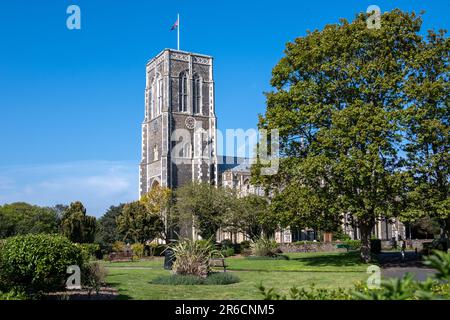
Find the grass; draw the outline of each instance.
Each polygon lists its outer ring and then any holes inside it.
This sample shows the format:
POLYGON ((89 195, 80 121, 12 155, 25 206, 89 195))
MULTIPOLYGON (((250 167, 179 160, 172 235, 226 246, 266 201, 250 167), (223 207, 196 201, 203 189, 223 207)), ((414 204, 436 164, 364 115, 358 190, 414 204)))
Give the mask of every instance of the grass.
POLYGON ((249 258, 237 259, 227 259, 226 261, 229 266, 228 269, 232 270, 263 271, 289 271, 312 272, 364 272, 368 266, 360 262, 359 254, 356 252, 350 252, 348 253, 298 253, 286 254, 289 258, 289 260, 280 260, 276 259, 272 260, 261 260, 249 258))
POLYGON ((109 272, 107 282, 112 286, 119 289, 119 299, 216 299, 220 300, 227 299, 261 299, 262 297, 256 286, 261 283, 267 288, 274 287, 277 291, 286 292, 293 286, 302 287, 309 287, 312 283, 321 288, 335 288, 339 287, 348 288, 358 281, 365 281, 368 276, 366 272, 367 265, 360 262, 357 253, 302 253, 288 254, 290 260, 261 260, 238 257, 227 258, 228 269, 239 278, 241 282, 225 285, 178 285, 174 286, 163 284, 151 284, 155 279, 169 276, 171 272, 163 269, 163 258, 134 262, 119 262, 115 263, 103 262, 109 272))

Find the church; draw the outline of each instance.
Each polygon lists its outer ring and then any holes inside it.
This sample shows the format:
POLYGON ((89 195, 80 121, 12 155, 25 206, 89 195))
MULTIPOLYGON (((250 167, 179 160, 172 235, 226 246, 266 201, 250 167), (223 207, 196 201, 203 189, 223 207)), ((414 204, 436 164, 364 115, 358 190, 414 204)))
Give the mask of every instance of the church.
MULTIPOLYGON (((146 64, 145 113, 142 128, 142 157, 140 165, 139 191, 140 197, 157 185, 174 189, 190 182, 207 182, 219 186, 235 188, 241 196, 251 193, 262 194, 262 189, 250 184, 250 163, 247 159, 217 155, 217 119, 215 111, 215 92, 213 56, 170 49, 165 49, 146 64)), ((380 220, 374 231, 374 236, 386 239, 405 237, 404 225, 397 221, 380 220)), ((277 230, 275 237, 278 242, 293 242, 301 240, 316 240, 315 232, 311 230, 286 230, 277 230)), ((219 232, 217 236, 218 242, 229 237, 239 241, 246 240, 242 234, 232 236, 224 232, 219 232)), ((359 238, 358 230, 350 227, 344 218, 343 225, 344 231, 355 239, 359 238)))

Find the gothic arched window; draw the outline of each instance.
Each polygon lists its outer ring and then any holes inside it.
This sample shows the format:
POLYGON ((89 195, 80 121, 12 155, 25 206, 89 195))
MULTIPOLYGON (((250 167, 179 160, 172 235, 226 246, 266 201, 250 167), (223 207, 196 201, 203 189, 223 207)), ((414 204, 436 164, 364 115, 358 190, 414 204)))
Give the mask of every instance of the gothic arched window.
POLYGON ((153 150, 153 160, 156 161, 159 159, 159 154, 158 145, 154 145, 153 150))
POLYGON ((157 89, 156 87, 157 93, 156 112, 156 116, 160 114, 162 110, 163 98, 163 81, 160 75, 157 80, 157 85, 156 83, 157 89))
POLYGON ((193 112, 194 114, 201 113, 201 89, 202 91, 201 84, 201 79, 196 73, 193 78, 193 112))
POLYGON ((186 143, 184 147, 184 157, 189 158, 193 157, 192 156, 192 145, 190 143, 186 143))
POLYGON ((151 83, 149 95, 149 110, 150 118, 154 118, 155 116, 155 80, 153 79, 151 83))
POLYGON ((187 72, 183 72, 180 74, 179 81, 179 111, 182 112, 187 112, 188 96, 188 77, 187 72))

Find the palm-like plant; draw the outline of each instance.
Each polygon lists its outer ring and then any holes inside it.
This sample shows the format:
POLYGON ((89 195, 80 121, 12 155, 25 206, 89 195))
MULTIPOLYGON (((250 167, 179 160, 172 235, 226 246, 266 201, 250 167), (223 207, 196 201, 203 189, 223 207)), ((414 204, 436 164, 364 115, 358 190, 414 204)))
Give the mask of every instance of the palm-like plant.
POLYGON ((252 242, 251 245, 252 254, 256 256, 269 256, 271 257, 276 255, 276 251, 278 247, 278 246, 275 240, 271 238, 264 237, 260 237, 252 242))
POLYGON ((192 275, 204 278, 208 276, 210 269, 209 260, 213 257, 220 256, 220 252, 216 250, 214 244, 208 240, 199 240, 195 241, 187 239, 177 242, 172 248, 175 261, 172 267, 174 273, 182 275, 192 275))

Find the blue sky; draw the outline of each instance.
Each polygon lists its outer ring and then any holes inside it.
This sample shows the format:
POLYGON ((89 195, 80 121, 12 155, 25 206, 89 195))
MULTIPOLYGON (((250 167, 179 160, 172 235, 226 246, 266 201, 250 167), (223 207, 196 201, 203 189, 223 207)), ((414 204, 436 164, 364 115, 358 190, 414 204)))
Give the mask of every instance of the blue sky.
POLYGON ((269 81, 272 68, 282 56, 285 43, 305 34, 307 29, 313 30, 338 21, 341 17, 351 20, 357 12, 364 11, 371 4, 377 4, 383 12, 397 7, 407 11, 425 10, 423 29, 449 29, 450 0, 434 1, 264 1, 192 1, 188 0, 154 1, 55 0, 39 1, 14 0, 1 2, 0 16, 0 204, 21 200, 41 205, 51 205, 78 200, 85 202, 90 214, 100 216, 109 205, 135 200, 138 190, 138 165, 140 158, 140 130, 144 109, 145 63, 162 49, 176 47, 176 32, 169 31, 179 11, 181 18, 181 49, 213 55, 215 59, 216 107, 219 129, 238 128, 248 129, 256 126, 258 113, 263 113, 265 109, 264 91, 270 90, 269 81), (66 7, 76 3, 81 9, 81 30, 67 30, 66 25, 66 7))

